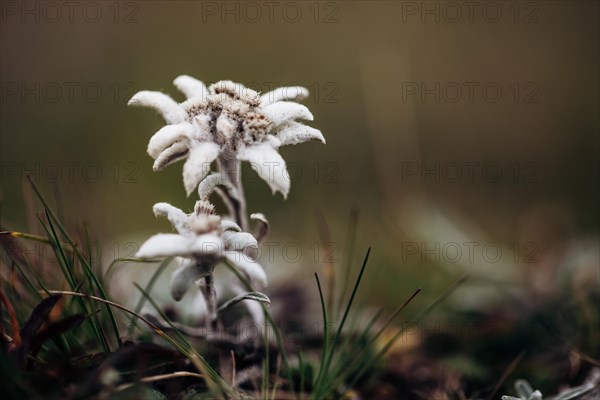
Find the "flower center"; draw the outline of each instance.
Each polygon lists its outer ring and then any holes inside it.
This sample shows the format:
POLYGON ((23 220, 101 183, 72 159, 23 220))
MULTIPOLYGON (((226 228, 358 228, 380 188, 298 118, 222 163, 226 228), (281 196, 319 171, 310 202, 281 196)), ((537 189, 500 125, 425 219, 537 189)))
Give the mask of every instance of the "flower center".
POLYGON ((196 234, 200 235, 213 232, 219 232, 221 225, 221 218, 217 215, 206 215, 202 214, 200 215, 195 215, 192 219, 190 225, 191 230, 196 234))
POLYGON ((201 101, 188 105, 187 109, 189 121, 196 125, 199 130, 210 134, 213 142, 225 147, 235 150, 242 143, 247 145, 263 141, 273 124, 260 110, 260 95, 255 91, 229 81, 221 81, 210 86, 206 98, 201 101))
POLYGON ((214 232, 221 233, 221 218, 215 214, 215 208, 208 200, 200 200, 196 202, 195 208, 190 221, 190 227, 191 231, 198 235, 214 232))

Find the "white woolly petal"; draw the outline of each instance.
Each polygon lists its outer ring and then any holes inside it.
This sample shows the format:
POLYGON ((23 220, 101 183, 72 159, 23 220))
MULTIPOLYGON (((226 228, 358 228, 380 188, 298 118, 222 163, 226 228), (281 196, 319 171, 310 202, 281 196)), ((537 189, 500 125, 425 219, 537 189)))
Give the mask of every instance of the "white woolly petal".
POLYGON ((136 257, 143 258, 153 258, 175 256, 188 257, 197 256, 216 255, 220 256, 224 246, 223 241, 219 236, 212 234, 208 234, 196 236, 185 236, 177 234, 161 234, 152 235, 140 248, 136 254, 136 257))
POLYGON ((128 105, 148 107, 152 108, 160 112, 163 117, 168 124, 176 124, 186 121, 187 113, 177 102, 167 95, 163 93, 155 91, 141 91, 137 93, 129 100, 128 105))
POLYGON ((186 75, 181 75, 176 78, 173 83, 188 99, 196 97, 204 97, 208 92, 207 88, 203 82, 196 79, 190 76, 186 75))
POLYGON ((197 256, 210 255, 222 257, 224 248, 225 246, 222 238, 215 234, 205 234, 201 235, 195 236, 191 239, 192 241, 190 247, 191 254, 193 254, 197 256))
POLYGON ((266 117, 273 122, 275 126, 277 126, 284 122, 290 120, 301 119, 313 121, 313 116, 310 112, 307 107, 299 103, 283 101, 278 101, 280 102, 273 103, 263 108, 263 112, 266 117))
POLYGON ((170 147, 163 151, 156 159, 153 165, 153 171, 159 171, 167 166, 172 164, 187 157, 189 150, 189 144, 184 142, 177 142, 170 147))
POLYGON ((290 179, 285 162, 275 148, 269 143, 261 143, 245 147, 238 153, 238 159, 250 162, 252 167, 258 174, 270 187, 273 193, 280 191, 286 199, 290 186, 290 179))
POLYGON ((266 274, 264 270, 261 265, 247 255, 240 252, 234 251, 227 251, 223 253, 227 259, 241 272, 250 278, 251 281, 259 283, 262 287, 267 285, 267 279, 266 274))
POLYGON ((300 101, 308 97, 310 92, 305 88, 300 86, 292 86, 290 87, 282 87, 266 93, 260 97, 260 105, 265 106, 283 100, 300 101))
POLYGON ((268 144, 272 147, 277 150, 281 145, 281 142, 276 136, 272 135, 267 135, 265 138, 265 142, 262 142, 268 144))
POLYGON ((220 148, 217 144, 209 142, 194 144, 189 154, 188 159, 184 165, 183 170, 183 179, 186 192, 188 196, 196 189, 200 181, 209 173, 211 163, 218 157, 220 148))
POLYGON ((232 231, 241 232, 241 227, 236 223, 230 220, 225 219, 221 219, 221 227, 223 231, 227 231, 231 230, 232 231))
POLYGON ((154 204, 153 211, 156 216, 166 216, 171 223, 179 234, 184 234, 189 233, 189 229, 187 223, 188 215, 178 208, 171 205, 165 202, 154 204))
POLYGON ((141 258, 152 258, 174 256, 187 256, 191 255, 191 243, 189 239, 178 234, 156 234, 148 239, 140 248, 136 254, 136 257, 141 258))
POLYGON ((241 251, 248 247, 253 248, 258 248, 258 243, 255 237, 249 233, 245 232, 224 231, 222 234, 222 237, 226 247, 229 250, 241 251))
POLYGON ((288 145, 293 145, 305 142, 311 140, 317 140, 326 143, 325 139, 319 130, 295 121, 287 121, 278 128, 275 136, 280 140, 281 146, 288 145))
POLYGON ((152 158, 156 159, 162 151, 171 146, 176 142, 190 139, 195 129, 190 123, 184 121, 184 123, 173 125, 166 125, 154 134, 149 141, 147 152, 152 158))
POLYGON ((175 301, 180 301, 190 287, 192 287, 196 281, 203 277, 200 269, 196 267, 194 260, 185 260, 180 267, 175 270, 172 274, 170 283, 171 295, 175 301))

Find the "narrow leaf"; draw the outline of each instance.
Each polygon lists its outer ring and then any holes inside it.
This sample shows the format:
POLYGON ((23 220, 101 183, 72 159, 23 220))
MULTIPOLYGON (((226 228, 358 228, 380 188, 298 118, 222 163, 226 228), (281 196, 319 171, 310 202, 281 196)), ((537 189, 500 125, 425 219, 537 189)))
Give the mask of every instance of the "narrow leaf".
POLYGON ((223 304, 218 308, 217 313, 221 313, 229 308, 242 301, 249 300, 269 305, 271 302, 269 298, 264 294, 260 292, 250 292, 248 293, 242 294, 231 299, 223 304))

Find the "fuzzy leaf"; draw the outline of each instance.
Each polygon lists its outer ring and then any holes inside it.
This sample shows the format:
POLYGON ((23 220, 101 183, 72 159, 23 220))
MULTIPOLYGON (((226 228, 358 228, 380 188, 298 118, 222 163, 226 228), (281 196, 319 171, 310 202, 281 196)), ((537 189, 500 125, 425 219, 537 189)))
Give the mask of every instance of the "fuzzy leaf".
POLYGON ((172 98, 165 94, 157 91, 141 91, 137 93, 129 100, 128 105, 133 106, 139 106, 152 108, 160 113, 168 124, 177 124, 185 121, 187 117, 187 112, 176 102, 172 98))
POLYGON ((174 125, 167 125, 162 128, 153 135, 150 140, 147 148, 147 152, 151 157, 155 159, 165 150, 177 142, 185 141, 190 139, 195 130, 194 126, 189 123, 186 122, 174 125))
POLYGON ((260 99, 261 105, 264 106, 280 101, 284 100, 293 101, 300 101, 308 97, 309 92, 306 88, 299 86, 292 86, 290 87, 282 87, 266 93, 261 96, 260 99))
POLYGON ((209 142, 194 144, 189 154, 188 159, 184 165, 183 172, 184 187, 188 196, 197 188, 199 183, 209 173, 211 163, 218 157, 220 148, 217 144, 209 142))
POLYGON ((190 76, 186 75, 181 75, 176 78, 173 83, 187 98, 202 97, 207 94, 208 90, 203 82, 196 79, 190 76))
POLYGON ((294 102, 280 101, 264 107, 263 112, 267 118, 273 122, 275 126, 277 126, 289 120, 302 119, 311 121, 315 118, 313 116, 306 106, 294 102))
POLYGON ((294 145, 306 142, 306 141, 315 140, 323 142, 321 143, 326 143, 326 141, 322 134, 319 130, 295 121, 287 121, 278 128, 276 132, 276 136, 281 142, 280 146, 290 145, 294 145))
POLYGON ((156 216, 166 216, 176 230, 179 234, 183 234, 189 232, 188 226, 187 225, 188 215, 181 210, 165 202, 154 204, 153 211, 156 216))
POLYGON ((186 158, 189 152, 189 147, 187 143, 181 142, 177 142, 170 147, 163 151, 156 159, 153 165, 153 169, 155 172, 164 169, 165 167, 185 158, 186 158))
POLYGON ((254 236, 260 244, 266 237, 268 235, 270 226, 268 221, 265 216, 261 213, 254 213, 250 215, 250 219, 254 220, 258 222, 254 236))
POLYGON ((286 199, 289 192, 290 186, 290 177, 287 170, 285 162, 281 156, 273 146, 269 143, 261 143, 246 147, 239 152, 238 159, 250 162, 251 166, 258 174, 269 186, 273 193, 280 191, 286 199))
POLYGON ((226 187, 229 192, 235 197, 237 197, 237 189, 234 187, 223 173, 213 173, 208 176, 201 181, 198 186, 198 195, 201 200, 207 199, 218 186, 222 186, 226 187))

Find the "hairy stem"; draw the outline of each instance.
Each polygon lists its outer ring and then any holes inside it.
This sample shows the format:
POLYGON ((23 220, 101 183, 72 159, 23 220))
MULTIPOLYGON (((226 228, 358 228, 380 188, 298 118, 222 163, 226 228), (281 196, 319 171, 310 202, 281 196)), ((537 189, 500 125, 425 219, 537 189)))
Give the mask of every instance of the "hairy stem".
POLYGON ((199 288, 203 294, 207 304, 207 317, 206 324, 207 328, 212 328, 217 318, 217 301, 213 275, 212 273, 204 277, 203 282, 200 280, 198 284, 199 288))
POLYGON ((241 164, 240 160, 235 162, 236 174, 236 181, 233 182, 236 188, 239 202, 239 219, 238 223, 244 232, 248 231, 249 229, 246 201, 244 192, 242 179, 241 172, 241 164))
POLYGON ((246 203, 241 176, 241 162, 232 156, 226 155, 218 159, 218 170, 225 175, 233 187, 236 189, 236 193, 232 193, 226 186, 220 189, 226 193, 229 200, 226 203, 232 216, 243 231, 248 231, 248 220, 246 203))

